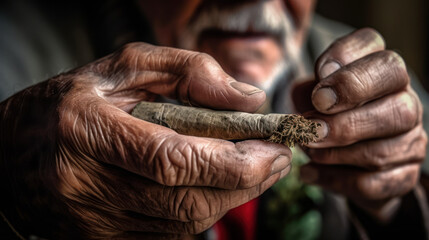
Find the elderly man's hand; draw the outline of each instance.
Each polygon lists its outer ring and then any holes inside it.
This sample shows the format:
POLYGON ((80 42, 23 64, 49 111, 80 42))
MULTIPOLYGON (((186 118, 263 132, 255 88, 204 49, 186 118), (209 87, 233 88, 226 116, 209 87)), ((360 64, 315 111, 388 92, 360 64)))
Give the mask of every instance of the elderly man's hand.
MULTIPOLYGON (((371 29, 362 29, 340 39, 331 45, 318 60, 316 67, 317 82, 304 84, 297 87, 295 95, 302 99, 302 92, 305 87, 312 89, 311 98, 315 111, 309 113, 310 118, 319 119, 324 127, 320 129, 320 140, 316 143, 309 144, 307 151, 313 162, 302 168, 303 181, 316 184, 325 188, 345 195, 356 204, 381 221, 388 221, 399 201, 398 197, 410 191, 418 182, 420 166, 425 156, 427 137, 422 127, 422 106, 416 93, 412 90, 405 63, 397 53, 385 49, 384 41, 378 33, 371 29)), ((298 110, 307 111, 305 102, 298 110)))
POLYGON ((262 141, 253 140, 236 143, 220 140, 179 135, 172 130, 134 118, 128 114, 135 104, 142 100, 152 101, 158 95, 176 98, 186 103, 214 108, 254 111, 265 101, 265 93, 244 83, 237 82, 223 72, 219 65, 208 55, 187 51, 136 43, 128 45, 121 50, 98 61, 59 76, 20 92, 0 105, 1 129, 1 166, 0 171, 2 199, 1 210, 19 232, 54 238, 127 238, 173 236, 168 234, 199 233, 211 226, 229 210, 256 197, 289 172, 291 153, 287 147, 262 141))

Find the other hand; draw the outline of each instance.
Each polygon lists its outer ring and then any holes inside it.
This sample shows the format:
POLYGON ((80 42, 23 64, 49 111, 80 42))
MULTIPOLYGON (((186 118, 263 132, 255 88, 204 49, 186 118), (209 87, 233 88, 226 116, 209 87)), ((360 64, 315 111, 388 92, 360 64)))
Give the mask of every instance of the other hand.
POLYGON ((309 144, 307 152, 311 158, 311 163, 302 168, 303 181, 316 184, 325 188, 345 195, 355 204, 380 221, 388 221, 395 211, 401 196, 413 189, 418 181, 421 164, 425 156, 427 137, 422 125, 422 106, 418 97, 411 87, 405 63, 397 53, 385 49, 384 39, 373 29, 360 29, 334 42, 320 57, 316 65, 316 77, 318 81, 305 83, 296 87, 295 97, 306 92, 311 102, 303 100, 297 110, 308 111, 308 117, 316 119, 323 124, 319 132, 320 138, 318 142, 309 144))

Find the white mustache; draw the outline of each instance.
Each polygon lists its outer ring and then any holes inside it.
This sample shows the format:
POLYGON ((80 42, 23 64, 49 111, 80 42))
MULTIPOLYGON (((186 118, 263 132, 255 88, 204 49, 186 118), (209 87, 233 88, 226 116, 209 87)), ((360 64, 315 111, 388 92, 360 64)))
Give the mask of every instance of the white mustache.
POLYGON ((190 24, 181 35, 179 39, 179 46, 189 49, 195 49, 198 36, 205 30, 212 29, 218 29, 224 31, 243 33, 249 32, 264 33, 274 36, 281 45, 286 41, 286 34, 291 31, 293 27, 291 23, 289 15, 282 9, 278 9, 272 4, 265 2, 259 2, 257 3, 250 3, 230 8, 220 8, 214 5, 203 10, 190 24))

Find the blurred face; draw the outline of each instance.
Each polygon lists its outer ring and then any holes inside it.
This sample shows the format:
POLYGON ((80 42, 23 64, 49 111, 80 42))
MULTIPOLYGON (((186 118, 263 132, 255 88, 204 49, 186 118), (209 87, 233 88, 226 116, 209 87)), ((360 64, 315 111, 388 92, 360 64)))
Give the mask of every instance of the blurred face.
POLYGON ((151 1, 141 0, 140 5, 152 26, 159 44, 169 46, 193 50, 210 54, 218 61, 226 72, 239 81, 245 82, 259 87, 270 93, 275 83, 283 78, 285 74, 298 60, 312 12, 315 0, 283 0, 239 1, 217 0, 210 1, 196 0, 186 0, 182 1, 168 0, 151 1))

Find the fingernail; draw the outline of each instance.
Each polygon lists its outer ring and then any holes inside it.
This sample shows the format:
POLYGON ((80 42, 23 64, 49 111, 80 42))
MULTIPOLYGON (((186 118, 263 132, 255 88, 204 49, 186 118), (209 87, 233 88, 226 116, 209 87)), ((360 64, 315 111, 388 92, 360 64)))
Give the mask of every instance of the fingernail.
POLYGON ((320 124, 321 126, 317 128, 317 135, 318 133, 317 141, 323 140, 323 139, 327 137, 329 131, 327 123, 325 121, 318 119, 310 119, 313 121, 320 124))
POLYGON ((327 77, 336 71, 341 68, 341 65, 335 61, 330 61, 326 63, 322 66, 322 67, 320 71, 320 76, 322 79, 327 77))
POLYGON ((231 83, 230 81, 230 86, 237 90, 243 94, 248 95, 252 95, 256 93, 262 92, 262 90, 251 85, 244 83, 236 81, 232 81, 231 83))
POLYGON ((337 96, 333 89, 328 87, 324 87, 319 89, 313 94, 312 101, 315 108, 319 111, 326 111, 333 107, 336 104, 337 100, 337 96))
POLYGON ((275 174, 276 173, 280 172, 284 169, 289 165, 290 165, 290 159, 287 157, 283 155, 279 155, 274 161, 272 166, 271 175, 275 174))
POLYGON ((304 182, 309 184, 314 183, 318 180, 319 175, 317 169, 308 166, 304 166, 300 168, 300 179, 304 182))

